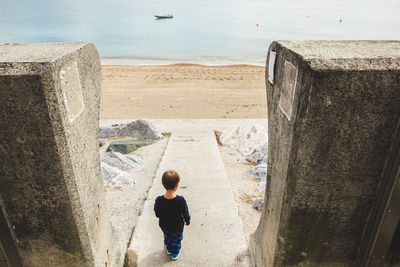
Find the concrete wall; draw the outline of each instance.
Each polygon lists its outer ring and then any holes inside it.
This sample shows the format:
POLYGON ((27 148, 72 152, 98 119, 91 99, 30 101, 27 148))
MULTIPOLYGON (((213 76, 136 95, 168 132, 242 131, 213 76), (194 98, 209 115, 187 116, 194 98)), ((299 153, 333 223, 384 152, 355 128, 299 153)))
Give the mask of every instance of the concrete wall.
POLYGON ((269 140, 267 190, 265 198, 265 206, 259 226, 250 243, 250 248, 255 266, 289 266, 302 264, 308 266, 351 266, 357 256, 358 250, 366 233, 362 233, 367 224, 378 183, 385 166, 395 130, 399 126, 400 103, 400 42, 380 41, 280 41, 271 43, 268 55, 266 76, 269 122, 269 140), (275 64, 271 64, 271 50, 277 54, 275 64))
POLYGON ((26 265, 31 266, 104 266, 118 260, 112 256, 121 257, 121 251, 114 251, 111 239, 112 231, 106 210, 100 171, 97 139, 101 82, 101 67, 97 51, 92 44, 84 43, 59 44, 0 45, 0 184, 0 192, 9 221, 13 228, 16 246, 26 265))

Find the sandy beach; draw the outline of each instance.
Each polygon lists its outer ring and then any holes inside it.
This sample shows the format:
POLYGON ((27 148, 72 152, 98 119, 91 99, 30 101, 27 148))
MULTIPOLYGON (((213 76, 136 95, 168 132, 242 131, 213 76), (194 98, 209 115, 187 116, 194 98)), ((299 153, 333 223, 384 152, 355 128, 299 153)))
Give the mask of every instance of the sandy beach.
POLYGON ((220 66, 210 66, 187 64, 177 64, 173 65, 143 66, 102 65, 103 81, 102 87, 100 119, 127 119, 138 118, 161 119, 192 119, 207 118, 211 119, 224 118, 263 118, 267 117, 266 103, 265 80, 264 76, 265 68, 258 66, 242 65, 220 66))

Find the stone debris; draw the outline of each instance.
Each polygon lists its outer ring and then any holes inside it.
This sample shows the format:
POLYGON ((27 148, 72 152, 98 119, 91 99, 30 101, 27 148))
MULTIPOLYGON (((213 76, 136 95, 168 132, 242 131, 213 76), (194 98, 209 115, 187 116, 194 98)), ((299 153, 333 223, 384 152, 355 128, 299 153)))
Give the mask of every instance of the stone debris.
POLYGON ((163 135, 158 131, 150 120, 143 119, 139 119, 130 122, 126 124, 115 124, 111 126, 105 127, 99 127, 99 133, 98 138, 105 138, 119 136, 128 136, 141 138, 154 139, 162 139, 163 135))
POLYGON ((250 126, 244 126, 238 127, 232 130, 224 131, 219 138, 219 142, 223 145, 231 147, 239 151, 243 155, 247 157, 249 155, 257 148, 261 146, 266 144, 268 140, 268 136, 267 129, 260 125, 254 125, 250 126))
POLYGON ((264 207, 264 197, 259 197, 261 198, 257 198, 253 200, 253 203, 252 208, 256 209, 260 211, 262 211, 264 207))
POLYGON ((119 188, 123 189, 131 187, 135 184, 135 182, 133 178, 130 174, 115 167, 109 165, 103 162, 101 162, 101 170, 103 181, 103 185, 105 186, 109 186, 115 188, 119 188))
POLYGON ((267 165, 266 163, 262 163, 258 165, 257 165, 249 170, 250 171, 246 172, 256 177, 259 181, 264 182, 266 181, 267 171, 267 165))
MULTIPOLYGON (((255 190, 255 193, 259 196, 265 194, 266 187, 267 167, 268 145, 268 133, 266 128, 261 125, 253 125, 247 126, 238 127, 232 130, 229 130, 217 135, 218 140, 221 145, 228 146, 235 149, 245 157, 247 161, 258 164, 246 172, 246 173, 258 179, 260 183, 255 190)), ((259 210, 263 209, 264 198, 258 198, 254 200, 253 208, 259 210)))
POLYGON ((118 152, 111 152, 106 153, 101 160, 101 169, 103 180, 103 185, 118 188, 129 188, 135 184, 133 177, 128 173, 130 172, 139 170, 144 166, 144 161, 140 157, 133 155, 123 155, 118 152))
POLYGON ((143 146, 145 146, 156 143, 154 141, 140 140, 118 140, 110 143, 109 148, 108 146, 107 151, 119 152, 120 153, 127 154, 132 152, 143 146))
POLYGON ((105 145, 106 141, 103 139, 98 139, 99 143, 99 147, 101 147, 105 145))
POLYGON ((133 155, 122 155, 122 154, 118 152, 114 152, 110 151, 105 154, 101 160, 101 162, 105 163, 113 167, 115 167, 123 171, 129 172, 132 171, 140 169, 143 167, 144 162, 140 157, 133 155))
POLYGON ((260 145, 253 150, 250 154, 246 156, 246 160, 257 164, 263 163, 267 163, 268 149, 268 142, 265 143, 261 145, 260 145))

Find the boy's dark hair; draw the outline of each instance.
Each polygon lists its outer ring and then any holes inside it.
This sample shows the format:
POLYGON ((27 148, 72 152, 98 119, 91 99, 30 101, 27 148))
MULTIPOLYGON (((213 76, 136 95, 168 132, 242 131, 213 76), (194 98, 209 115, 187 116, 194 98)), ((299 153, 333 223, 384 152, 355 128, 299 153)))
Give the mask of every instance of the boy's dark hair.
POLYGON ((176 185, 179 183, 180 179, 179 175, 176 171, 172 170, 165 171, 162 177, 162 183, 165 189, 167 190, 171 190, 175 189, 176 185))

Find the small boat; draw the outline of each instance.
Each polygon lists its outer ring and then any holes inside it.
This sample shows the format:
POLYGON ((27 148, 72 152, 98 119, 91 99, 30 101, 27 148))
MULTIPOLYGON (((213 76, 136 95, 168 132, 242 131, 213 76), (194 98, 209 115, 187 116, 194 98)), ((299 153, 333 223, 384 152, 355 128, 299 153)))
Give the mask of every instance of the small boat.
POLYGON ((167 15, 155 15, 153 16, 157 19, 172 19, 173 17, 174 16, 169 14, 167 15))

